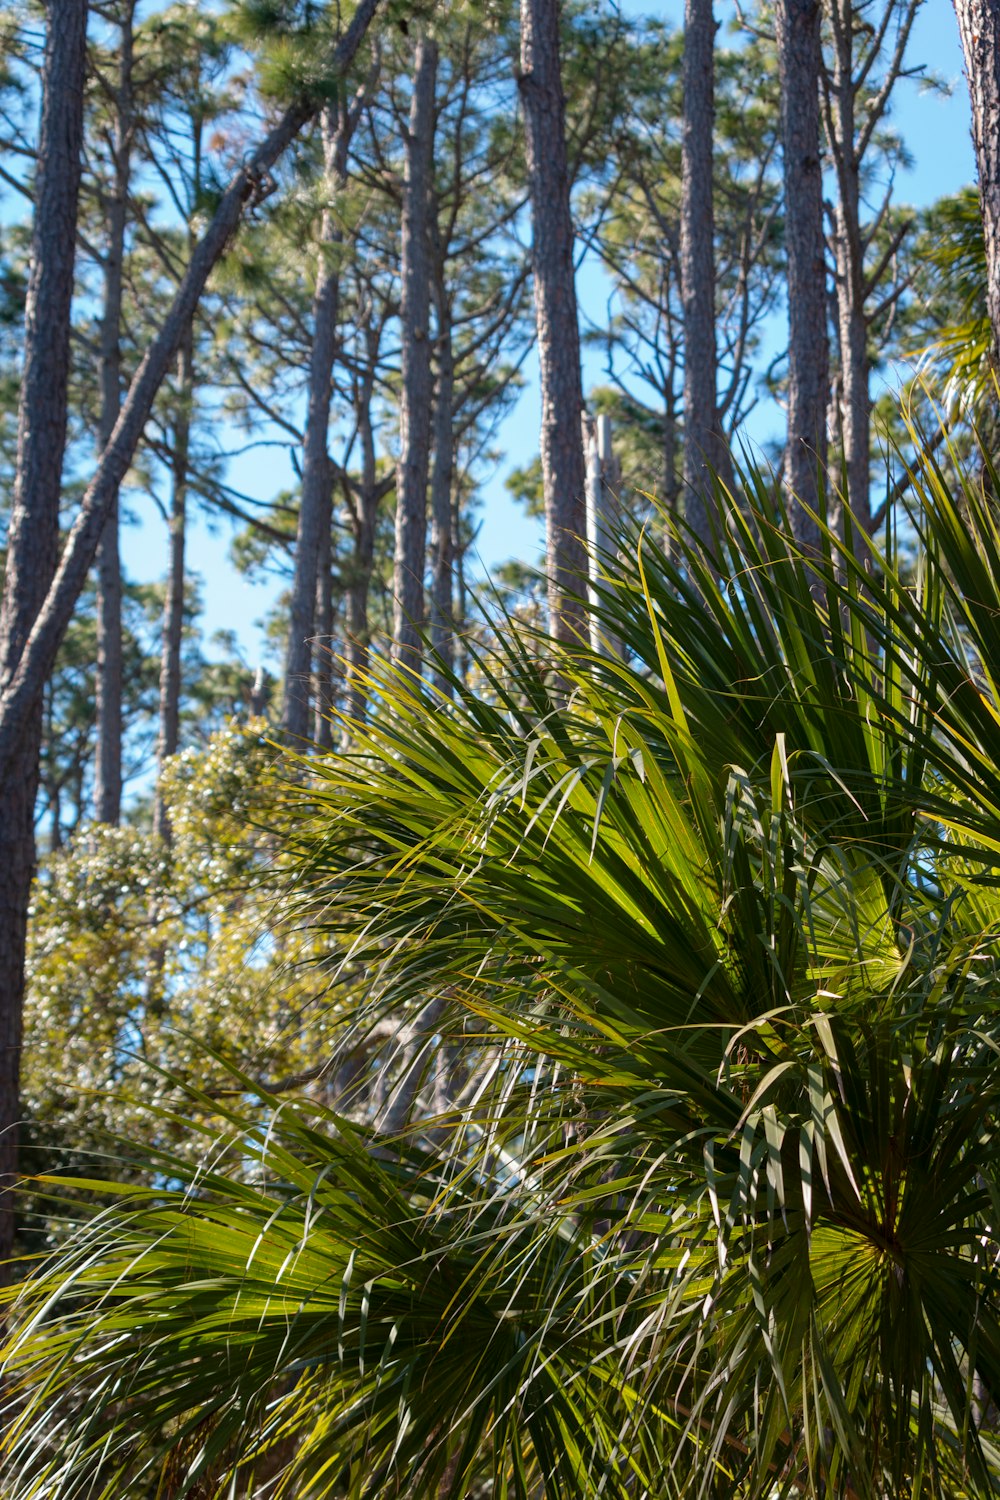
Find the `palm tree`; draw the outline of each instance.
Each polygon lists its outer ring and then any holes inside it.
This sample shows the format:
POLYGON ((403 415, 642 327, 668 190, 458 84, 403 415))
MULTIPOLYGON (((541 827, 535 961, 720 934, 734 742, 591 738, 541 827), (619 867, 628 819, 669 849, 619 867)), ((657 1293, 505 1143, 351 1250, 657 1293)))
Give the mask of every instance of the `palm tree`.
POLYGON ((388 1136, 306 1099, 262 1096, 232 1109, 197 1099, 225 1121, 197 1177, 169 1158, 151 1160, 152 1181, 90 1217, 15 1296, 4 1364, 10 1412, 1 1485, 7 1497, 48 1496, 545 1497, 976 1497, 1000 1491, 995 1429, 1000 1363, 997 1269, 1000 898, 1000 528, 971 481, 960 512, 930 454, 913 474, 913 519, 926 561, 909 586, 893 560, 825 535, 825 553, 800 556, 764 478, 747 476, 752 510, 730 509, 713 558, 674 534, 668 556, 643 531, 622 537, 595 606, 609 639, 628 641, 629 660, 535 638, 509 619, 477 661, 477 692, 454 681, 451 701, 400 668, 375 668, 368 690, 380 713, 351 729, 351 753, 315 765, 288 835, 297 853, 297 894, 341 961, 368 975, 354 1030, 425 1020, 425 1057, 447 1056, 451 1104, 428 1118, 409 1068, 410 1127, 388 1136))

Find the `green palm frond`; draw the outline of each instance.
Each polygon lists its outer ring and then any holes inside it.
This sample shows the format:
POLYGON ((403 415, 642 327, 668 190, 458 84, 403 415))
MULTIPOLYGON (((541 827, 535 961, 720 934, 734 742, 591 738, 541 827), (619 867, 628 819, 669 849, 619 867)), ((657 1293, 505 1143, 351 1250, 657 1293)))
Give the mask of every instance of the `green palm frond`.
POLYGON ((978 190, 972 186, 939 201, 928 212, 919 253, 922 269, 917 281, 926 281, 924 333, 931 336, 922 348, 912 350, 913 355, 942 373, 942 396, 945 408, 975 407, 982 398, 991 394, 993 338, 986 302, 988 277, 982 215, 978 190))
MULTIPOLYGON (((233 1115, 228 1149, 259 1170, 240 1185, 217 1164, 184 1190, 136 1189, 116 1209, 98 1215, 63 1258, 57 1305, 37 1302, 6 1363, 8 1397, 16 1412, 8 1432, 7 1493, 71 1496, 223 1493, 234 1475, 245 1485, 290 1446, 277 1493, 317 1496, 394 1494, 417 1479, 430 1493, 460 1494, 485 1445, 511 1495, 527 1496, 540 1479, 555 1492, 590 1492, 586 1471, 600 1460, 605 1493, 631 1493, 628 1480, 643 1473, 642 1443, 622 1444, 636 1396, 601 1339, 616 1293, 610 1270, 568 1217, 558 1216, 541 1239, 476 1175, 449 1173, 417 1148, 386 1149, 320 1107, 275 1101, 267 1127, 233 1115), (35 1360, 39 1338, 47 1348, 44 1375, 35 1360)), ((183 1165, 164 1160, 159 1167, 171 1176, 183 1165)))
POLYGON ((140 1495, 463 1496, 478 1482, 496 1496, 956 1497, 1000 1492, 1000 1460, 993 1442, 1000 1382, 997 1129, 1000 1116, 1000 532, 976 483, 957 501, 929 453, 911 485, 925 564, 910 584, 893 558, 826 534, 822 556, 799 556, 766 477, 745 475, 753 509, 726 513, 714 556, 625 531, 596 591, 606 638, 627 642, 628 658, 555 645, 507 620, 450 699, 392 666, 374 666, 366 690, 378 712, 291 793, 295 899, 328 941, 331 962, 367 976, 352 1035, 433 1015, 426 1048, 449 1058, 452 1103, 392 1137, 310 1104, 274 1101, 228 1116, 228 1151, 182 1190, 180 1164, 157 1162, 155 1186, 96 1216, 19 1294, 5 1357, 13 1411, 2 1482, 9 1495, 140 1495))

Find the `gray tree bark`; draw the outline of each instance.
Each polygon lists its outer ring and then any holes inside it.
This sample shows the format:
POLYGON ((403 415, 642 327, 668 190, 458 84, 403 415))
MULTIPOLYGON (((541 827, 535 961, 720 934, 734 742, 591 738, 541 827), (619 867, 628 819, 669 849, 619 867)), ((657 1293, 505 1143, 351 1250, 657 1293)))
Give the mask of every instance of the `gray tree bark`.
POLYGON ((404 1132, 408 1126, 419 1095, 433 1067, 435 1048, 435 1031, 445 1008, 445 998, 439 996, 429 1001, 407 1026, 401 1026, 393 1048, 393 1055, 383 1063, 379 1104, 374 1126, 379 1133, 390 1136, 404 1132), (387 1084, 384 1074, 397 1059, 400 1065, 399 1072, 392 1084, 387 1084))
MULTIPOLYGON (((19 403, 17 453, 0 618, 0 685, 7 691, 52 580, 58 557, 59 505, 66 434, 71 312, 82 143, 87 13, 87 0, 63 0, 49 6, 44 58, 31 262, 25 312, 24 356, 19 403)), ((0 775, 0 1278, 9 1279, 15 1224, 13 1183, 17 1173, 26 924, 35 857, 34 824, 42 724, 42 683, 24 706, 16 743, 0 775)))
POLYGON ((333 601, 332 553, 332 499, 326 526, 320 536, 320 551, 318 556, 315 610, 315 639, 313 655, 313 739, 320 750, 329 750, 333 744, 331 716, 334 704, 334 679, 332 645, 334 610, 333 601))
MULTIPOLYGON (((104 269, 104 306, 102 315, 100 357, 101 403, 98 438, 102 453, 109 443, 121 409, 121 347, 120 336, 126 227, 133 125, 132 71, 134 2, 123 5, 120 19, 121 47, 112 144, 113 171, 111 191, 106 204, 107 240, 104 269)), ((122 788, 123 681, 122 676, 122 579, 119 542, 119 502, 115 492, 97 552, 97 636, 96 745, 94 800, 95 816, 99 822, 117 825, 120 819, 122 788)))
POLYGON ((668 518, 676 520, 679 506, 680 490, 677 461, 678 453, 678 428, 676 402, 673 380, 675 369, 675 356, 672 349, 668 364, 669 382, 664 392, 664 406, 662 430, 663 472, 663 502, 668 518))
POLYGON ((870 482, 870 437, 871 419, 869 329, 879 310, 869 311, 868 303, 890 261, 883 255, 870 271, 865 262, 875 234, 874 224, 864 224, 861 180, 864 159, 888 105, 892 89, 903 71, 905 52, 912 27, 923 0, 881 0, 880 14, 851 0, 826 0, 832 57, 823 74, 826 134, 838 186, 834 242, 835 246, 839 372, 839 430, 847 482, 847 499, 861 533, 868 537, 872 529, 870 482))
POLYGON ((1000 0, 955 0, 955 7, 965 60, 972 108, 972 132, 977 164, 986 253, 987 277, 987 306, 992 330, 995 360, 1000 360, 1000 0))
POLYGON ((795 498, 815 510, 819 507, 821 476, 825 474, 827 457, 826 428, 829 397, 829 350, 819 103, 821 57, 820 32, 821 0, 777 0, 775 11, 781 85, 786 225, 787 285, 789 312, 789 364, 788 429, 785 460, 785 481, 790 497, 792 526, 799 541, 810 548, 819 545, 819 527, 795 503, 795 498))
POLYGON ((368 689, 364 678, 369 662, 369 593, 374 564, 375 527, 379 502, 392 483, 389 479, 378 480, 372 409, 376 376, 379 364, 382 327, 367 316, 362 329, 365 355, 362 369, 355 374, 354 405, 361 456, 360 483, 356 486, 347 485, 348 502, 352 520, 354 547, 353 557, 345 573, 344 605, 347 702, 346 711, 349 720, 363 721, 367 713, 368 689))
POLYGON ((532 210, 534 294, 542 405, 541 456, 546 527, 546 546, 550 629, 559 639, 574 640, 584 635, 582 599, 586 590, 586 480, 582 433, 583 402, 569 173, 566 145, 565 105, 560 72, 559 0, 520 0, 521 25, 519 91, 523 107, 526 154, 532 210))
POLYGON ((701 542, 710 541, 714 511, 714 476, 727 479, 728 451, 718 418, 713 179, 714 149, 714 71, 715 25, 713 0, 685 0, 683 75, 682 180, 680 259, 684 331, 684 479, 686 523, 701 542))
POLYGON ((454 480, 454 395, 455 375, 450 306, 444 274, 444 266, 439 262, 435 269, 434 296, 436 315, 435 341, 434 452, 431 480, 431 641, 436 656, 444 669, 435 673, 435 684, 441 692, 451 694, 449 675, 454 665, 454 552, 452 491, 454 480))
MULTIPOLYGON (((601 603, 601 582, 611 565, 610 559, 615 555, 616 516, 620 513, 621 469, 613 451, 611 418, 603 413, 594 420, 585 419, 587 466, 587 532, 590 587, 588 591, 592 608, 596 609, 601 603)), ((594 653, 614 656, 622 654, 622 644, 618 635, 609 635, 596 613, 591 613, 588 622, 591 649, 594 653)))
POLYGON ((345 595, 345 647, 347 690, 346 713, 349 720, 362 722, 366 717, 369 694, 364 675, 368 669, 370 648, 369 598, 374 562, 375 518, 378 502, 373 463, 371 467, 371 481, 363 478, 359 493, 355 498, 354 535, 354 550, 346 582, 345 595))
POLYGON ((842 445, 848 504, 865 534, 870 530, 870 399, 864 255, 861 221, 860 155, 856 148, 854 61, 854 8, 851 0, 838 1, 835 18, 828 132, 838 180, 835 246, 838 340, 840 359, 839 382, 839 434, 842 445))
POLYGON ((325 107, 321 118, 327 203, 322 214, 320 255, 312 310, 313 338, 310 354, 306 424, 304 434, 302 479, 286 659, 283 720, 287 734, 300 741, 307 739, 310 723, 310 686, 317 607, 320 557, 325 553, 329 574, 329 538, 332 516, 332 477, 328 448, 328 437, 340 301, 340 270, 338 248, 341 239, 334 210, 335 198, 344 185, 350 126, 349 116, 343 105, 325 107))
POLYGON ((169 562, 163 614, 159 700, 159 730, 157 750, 157 782, 154 806, 154 834, 168 842, 171 834, 163 791, 163 774, 167 761, 179 750, 185 589, 186 512, 194 384, 193 341, 190 328, 179 350, 177 369, 177 410, 174 424, 171 472, 171 504, 169 522, 169 562))
POLYGON ((434 121, 438 50, 435 42, 425 35, 417 43, 409 127, 406 142, 406 168, 403 194, 402 241, 400 457, 397 472, 394 574, 393 659, 417 672, 421 662, 420 634, 425 612, 424 591, 427 539, 427 496, 433 396, 430 326, 431 261, 430 218, 434 162, 434 121))
MULTIPOLYGON (((859 528, 867 535, 871 530, 870 480, 871 426, 870 363, 868 348, 868 323, 865 315, 863 266, 857 261, 855 239, 849 217, 854 212, 854 204, 838 203, 836 247, 839 346, 841 353, 840 388, 840 438, 842 443, 848 502, 859 528)), ((850 179, 851 198, 860 206, 860 182, 853 172, 850 179)))
MULTIPOLYGON (((196 248, 164 324, 145 355, 131 383, 114 432, 85 493, 53 579, 0 696, 0 784, 11 773, 35 705, 39 700, 94 557, 113 500, 127 471, 161 385, 188 329, 211 271, 222 256, 247 207, 271 191, 270 170, 319 107, 312 97, 303 97, 290 106, 260 144, 248 154, 221 197, 210 224, 196 248)), ((331 79, 348 69, 380 4, 380 0, 360 0, 350 24, 331 55, 326 72, 331 79)))

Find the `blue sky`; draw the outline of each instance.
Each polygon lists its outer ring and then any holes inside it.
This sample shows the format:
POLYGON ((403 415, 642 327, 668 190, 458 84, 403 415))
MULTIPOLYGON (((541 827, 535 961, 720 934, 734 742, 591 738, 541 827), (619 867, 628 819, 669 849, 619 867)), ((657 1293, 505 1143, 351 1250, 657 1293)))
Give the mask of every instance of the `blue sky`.
MULTIPOLYGON (((909 54, 914 66, 923 65, 952 88, 950 97, 922 89, 916 80, 901 81, 894 99, 894 121, 913 156, 914 168, 899 175, 896 200, 922 206, 974 179, 974 168, 969 129, 969 107, 954 14, 949 0, 926 0, 914 28, 909 54)), ((538 445, 538 396, 534 365, 529 363, 525 391, 500 430, 499 445, 507 457, 484 487, 478 550, 484 567, 514 556, 534 561, 541 545, 540 523, 525 517, 506 492, 503 480, 509 469, 530 460, 538 445)), ((256 623, 275 598, 274 584, 249 584, 237 574, 228 559, 230 528, 223 522, 212 532, 200 516, 191 527, 188 557, 201 579, 205 609, 202 625, 207 636, 218 630, 234 630, 251 665, 262 659, 263 643, 256 623)), ((159 579, 165 569, 166 539, 164 526, 147 502, 139 507, 140 523, 124 533, 123 550, 127 571, 136 580, 159 579)), ((266 449, 234 463, 230 482, 243 492, 267 499, 294 482, 288 464, 266 449)), ((598 267, 585 264, 577 281, 582 311, 602 315, 607 285, 598 267)), ((620 0, 622 12, 632 16, 653 15, 681 24, 683 0, 657 5, 645 0, 620 0)), ((757 416, 751 438, 761 442, 773 431, 777 417, 764 411, 757 416)), ((585 386, 601 380, 600 355, 595 351, 585 357, 585 386)), ((724 3, 717 8, 723 19, 731 9, 724 3)))

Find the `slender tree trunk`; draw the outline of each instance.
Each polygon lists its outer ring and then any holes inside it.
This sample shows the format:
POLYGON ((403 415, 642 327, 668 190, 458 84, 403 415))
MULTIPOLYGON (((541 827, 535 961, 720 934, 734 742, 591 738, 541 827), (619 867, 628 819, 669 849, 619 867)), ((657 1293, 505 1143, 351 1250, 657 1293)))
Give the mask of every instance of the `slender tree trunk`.
POLYGON ((837 258, 839 346, 841 353, 840 389, 840 428, 849 505, 859 528, 868 536, 871 531, 870 470, 871 418, 870 369, 867 320, 864 309, 863 267, 857 263, 848 246, 844 215, 839 213, 837 258))
POLYGON ((832 278, 828 278, 827 303, 827 318, 829 358, 829 370, 826 426, 827 464, 832 477, 838 473, 842 464, 841 441, 841 412, 842 402, 841 379, 842 361, 839 344, 840 337, 839 308, 836 285, 832 278))
POLYGON ((193 395, 193 340, 189 331, 179 353, 177 370, 178 404, 175 422, 171 474, 171 505, 169 525, 169 564, 163 616, 159 707, 159 734, 157 752, 157 785, 154 806, 154 833, 165 840, 170 840, 170 828, 163 791, 163 774, 167 761, 179 750, 185 586, 186 511, 193 395))
MULTIPOLYGON (((305 95, 291 104, 257 147, 248 152, 218 202, 213 218, 196 248, 160 332, 151 343, 131 383, 113 435, 98 464, 71 529, 55 575, 0 696, 0 785, 11 775, 20 750, 96 552, 110 507, 130 464, 161 385, 189 327, 209 277, 236 230, 248 205, 256 202, 270 190, 270 170, 316 111, 316 99, 305 95)), ((343 74, 352 62, 381 1, 359 0, 348 28, 325 63, 325 76, 331 80, 343 74)), ((59 15, 74 13, 78 0, 59 6, 59 15)))
POLYGON ((313 673, 314 721, 313 739, 322 750, 332 749, 333 741, 331 714, 334 702, 332 641, 333 631, 332 545, 332 501, 327 524, 321 537, 317 568, 314 661, 313 673))
POLYGON ((120 820, 122 789, 123 676, 122 657, 122 583, 119 541, 119 501, 115 494, 97 553, 97 622, 96 745, 95 760, 94 809, 96 820, 116 826, 120 820))
POLYGON ((339 235, 335 215, 335 198, 345 179, 349 124, 347 111, 342 107, 327 106, 322 116, 327 204, 322 217, 320 256, 313 305, 313 339, 310 355, 307 413, 303 450, 303 469, 285 673, 284 724, 289 735, 301 741, 307 738, 310 721, 309 693, 317 596, 318 562, 325 544, 328 558, 332 500, 332 479, 328 448, 328 435, 340 299, 339 235))
POLYGON ((1000 363, 1000 0, 954 0, 965 60, 972 110, 972 132, 977 164, 986 253, 987 279, 986 287, 987 305, 993 335, 994 359, 1000 363))
POLYGON ((433 187, 435 98, 438 54, 436 42, 423 35, 417 45, 406 156, 402 229, 402 245, 400 458, 398 463, 394 571, 393 659, 418 671, 421 659, 420 633, 424 617, 424 578, 427 537, 427 495, 433 390, 430 329, 430 213, 433 187))
POLYGON ((673 544, 672 528, 678 519, 681 496, 681 484, 678 469, 679 438, 678 433, 678 410, 676 392, 676 378, 679 349, 676 340, 669 332, 670 324, 667 318, 668 336, 668 349, 662 389, 664 404, 661 438, 663 470, 662 500, 666 517, 662 543, 668 554, 673 544))
MULTIPOLYGON (((816 511, 820 503, 820 485, 827 463, 826 427, 829 396, 829 355, 819 101, 821 0, 778 0, 775 9, 781 83, 789 320, 789 391, 785 477, 788 493, 816 511)), ((792 527, 800 543, 812 548, 818 545, 819 527, 791 500, 792 527)))
POLYGON ((583 606, 587 577, 585 492, 586 482, 582 432, 583 405, 579 331, 574 269, 574 243, 565 124, 565 102, 561 83, 558 0, 521 0, 520 93, 523 106, 526 153, 532 208, 534 293, 542 406, 541 455, 545 512, 550 628, 559 639, 572 640, 583 634, 583 606))
POLYGON ((436 373, 434 407, 434 455, 431 479, 431 548, 432 570, 431 610, 431 638, 435 653, 445 669, 434 676, 440 691, 451 694, 449 675, 454 665, 454 542, 452 524, 452 493, 454 477, 454 363, 450 309, 444 278, 444 267, 439 263, 436 269, 434 298, 436 310, 436 373))
POLYGON ((252 717, 261 717, 266 713, 270 694, 270 678, 265 668, 260 664, 255 673, 254 680, 250 691, 249 706, 249 712, 252 717))
POLYGON ((47 803, 50 822, 49 848, 52 853, 63 847, 62 802, 62 779, 59 774, 59 770, 51 751, 57 742, 54 720, 54 709, 55 695, 51 679, 43 694, 43 710, 42 753, 40 759, 40 789, 44 794, 47 803), (50 754, 44 754, 47 746, 50 754))
MULTIPOLYGON (((116 826, 120 819, 122 788, 123 679, 122 672, 122 578, 119 548, 119 502, 115 492, 97 553, 97 628, 96 747, 94 800, 96 820, 116 826)), ((125 5, 121 19, 121 46, 113 144, 113 183, 107 206, 107 231, 100 361, 101 405, 98 439, 102 453, 110 441, 121 409, 121 357, 120 332, 131 149, 133 125, 132 80, 134 4, 125 5)))
MULTIPOLYGON (((662 499, 669 517, 676 518, 679 498, 678 453, 678 418, 676 394, 676 381, 678 358, 678 344, 672 332, 669 308, 664 306, 664 321, 667 331, 667 345, 665 367, 661 368, 664 407, 661 438, 663 467, 662 499)), ((665 303, 669 298, 669 288, 664 288, 665 303)))
POLYGON ((870 373, 865 306, 865 250, 861 221, 860 161, 856 144, 856 86, 854 76, 854 6, 847 0, 841 7, 841 21, 835 28, 831 110, 827 117, 834 137, 829 143, 836 167, 838 186, 835 247, 838 339, 840 362, 840 430, 848 503, 862 531, 870 533, 870 373))
MULTIPOLYGON (((87 0, 61 0, 49 7, 42 78, 42 98, 30 271, 25 312, 24 360, 19 403, 17 453, 0 620, 0 686, 8 686, 52 581, 57 564, 60 490, 66 436, 71 310, 82 143, 87 11, 87 0)), ((34 812, 38 785, 43 706, 41 681, 22 722, 16 748, 0 779, 0 1265, 12 1256, 15 1224, 12 1184, 17 1173, 26 924, 35 857, 34 812)))
POLYGON ((362 676, 368 668, 370 634, 369 621, 369 592, 374 563, 375 528, 380 495, 378 482, 372 408, 376 373, 379 361, 381 329, 367 320, 364 327, 365 363, 360 377, 355 377, 354 403, 361 456, 360 484, 356 491, 348 491, 348 500, 353 520, 354 556, 346 572, 344 594, 347 703, 346 709, 349 720, 363 721, 367 711, 368 692, 362 676))
MULTIPOLYGON (((592 608, 600 604, 600 585, 610 566, 608 559, 615 551, 615 519, 621 487, 621 472, 613 451, 611 420, 605 413, 592 420, 585 420, 587 464, 587 532, 590 587, 588 591, 592 608)), ((622 647, 618 636, 608 636, 605 627, 592 612, 588 620, 591 649, 598 654, 620 655, 622 647)))
POLYGON ((707 543, 712 535, 714 510, 714 475, 726 481, 728 455, 717 412, 717 378, 713 177, 714 155, 714 69, 715 25, 713 0, 685 0, 683 83, 682 186, 680 253, 685 348, 684 367, 684 483, 687 524, 698 539, 707 543))
POLYGON ((357 499, 358 513, 355 525, 354 552, 345 594, 345 621, 347 681, 348 688, 346 710, 348 719, 363 722, 367 714, 368 688, 362 677, 368 668, 370 632, 369 617, 369 597, 374 558, 375 514, 378 502, 373 490, 364 485, 357 499))
POLYGON ((468 674, 468 648, 465 640, 464 627, 468 617, 468 589, 465 571, 465 556, 469 541, 463 534, 461 498, 457 488, 453 485, 452 502, 453 585, 455 632, 453 640, 454 671, 459 680, 464 681, 468 674))
MULTIPOLYGON (((435 1040, 435 1031, 444 1011, 445 1001, 443 997, 436 997, 428 1002, 405 1030, 402 1042, 397 1044, 401 1065, 399 1074, 391 1086, 384 1090, 374 1127, 380 1133, 391 1136, 404 1131, 411 1122, 411 1117, 419 1095, 433 1066, 434 1055, 441 1042, 435 1040)), ((388 1060, 382 1067, 388 1068, 388 1060)))

